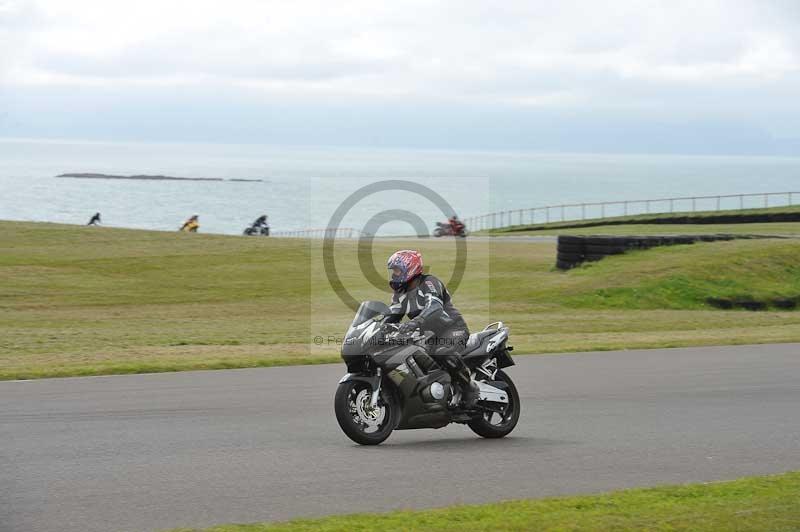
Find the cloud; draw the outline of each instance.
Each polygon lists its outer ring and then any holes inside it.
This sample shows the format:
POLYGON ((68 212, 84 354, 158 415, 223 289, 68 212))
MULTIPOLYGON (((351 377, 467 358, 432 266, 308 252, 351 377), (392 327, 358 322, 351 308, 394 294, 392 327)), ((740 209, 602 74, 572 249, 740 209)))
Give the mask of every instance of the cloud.
POLYGON ((85 0, 42 0, 37 4, 48 20, 33 32, 34 54, 26 69, 30 81, 114 82, 119 79, 172 83, 178 80, 203 82, 209 79, 234 83, 305 81, 311 85, 334 79, 333 88, 365 87, 379 95, 383 90, 401 88, 410 94, 445 94, 473 84, 489 86, 521 72, 553 74, 552 83, 558 81, 557 73, 595 73, 600 77, 609 73, 623 79, 707 82, 783 75, 799 68, 796 28, 784 23, 778 14, 797 12, 791 2, 658 2, 618 1, 607 3, 561 2, 557 5, 543 2, 511 1, 499 3, 467 1, 382 3, 363 1, 231 1, 221 8, 218 2, 142 1, 124 4, 85 0))
POLYGON ((14 65, 19 63, 23 64, 29 60, 27 54, 31 31, 38 23, 40 15, 33 5, 23 0, 0 0, 0 83, 2 83, 14 65))
POLYGON ((0 89, 16 93, 34 88, 67 95, 81 89, 115 92, 133 104, 139 89, 202 95, 218 93, 217 105, 224 107, 232 95, 246 94, 249 104, 309 101, 357 107, 365 102, 427 106, 441 104, 480 107, 501 106, 600 114, 620 111, 648 117, 744 117, 768 131, 790 132, 799 111, 795 95, 800 88, 800 4, 795 0, 688 1, 618 0, 605 2, 508 0, 499 2, 469 0, 382 2, 362 0, 229 0, 222 4, 215 0, 142 0, 124 3, 101 0, 0 0, 0 89))

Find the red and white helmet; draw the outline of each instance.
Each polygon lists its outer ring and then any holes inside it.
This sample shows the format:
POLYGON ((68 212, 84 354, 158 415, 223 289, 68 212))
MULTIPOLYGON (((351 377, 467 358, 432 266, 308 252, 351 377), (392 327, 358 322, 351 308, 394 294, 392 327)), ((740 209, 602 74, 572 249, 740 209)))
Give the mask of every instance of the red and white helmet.
POLYGON ((394 291, 405 291, 410 281, 423 273, 423 267, 422 256, 418 251, 412 250, 400 250, 391 255, 387 262, 387 268, 390 270, 398 269, 398 273, 393 271, 389 284, 394 291))

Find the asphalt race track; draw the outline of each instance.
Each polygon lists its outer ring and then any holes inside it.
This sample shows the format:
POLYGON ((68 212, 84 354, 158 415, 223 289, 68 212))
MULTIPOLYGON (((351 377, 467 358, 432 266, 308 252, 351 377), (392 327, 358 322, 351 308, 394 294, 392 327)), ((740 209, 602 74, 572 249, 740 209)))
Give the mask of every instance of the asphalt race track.
POLYGON ((800 344, 786 344, 517 357, 518 366, 510 369, 524 401, 521 423, 509 439, 485 441, 458 424, 444 429, 396 432, 381 447, 356 447, 339 431, 332 410, 332 396, 344 366, 334 365, 8 382, 0 382, 0 531, 123 531, 287 519, 292 517, 430 507, 673 483, 717 480, 800 469, 800 344))

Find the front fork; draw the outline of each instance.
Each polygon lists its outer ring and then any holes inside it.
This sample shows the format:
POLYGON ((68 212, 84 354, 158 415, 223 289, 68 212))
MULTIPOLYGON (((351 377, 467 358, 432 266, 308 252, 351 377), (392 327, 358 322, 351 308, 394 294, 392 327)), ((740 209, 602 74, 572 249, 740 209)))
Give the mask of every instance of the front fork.
POLYGON ((347 373, 339 380, 339 384, 349 381, 363 381, 369 384, 373 390, 370 397, 370 405, 372 408, 376 408, 380 394, 382 377, 382 370, 379 366, 376 370, 375 376, 369 376, 351 373, 347 373))
POLYGON ((371 402, 370 404, 371 408, 376 409, 378 405, 377 404, 381 388, 382 376, 382 370, 379 366, 376 371, 377 381, 377 386, 375 386, 371 396, 371 402))

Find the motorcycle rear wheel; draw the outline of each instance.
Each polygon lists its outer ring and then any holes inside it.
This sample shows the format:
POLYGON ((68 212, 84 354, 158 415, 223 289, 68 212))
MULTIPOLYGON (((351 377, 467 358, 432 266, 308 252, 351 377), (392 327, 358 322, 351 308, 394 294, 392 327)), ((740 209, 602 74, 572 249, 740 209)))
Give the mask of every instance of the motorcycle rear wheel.
POLYGON ((468 425, 471 430, 480 436, 486 438, 501 438, 511 433, 517 424, 520 413, 520 400, 518 392, 511 378, 504 371, 498 370, 495 376, 495 380, 505 382, 507 386, 508 398, 509 402, 502 414, 494 412, 486 412, 471 420, 468 425))
POLYGON ((389 390, 382 388, 376 409, 371 409, 369 404, 372 392, 372 386, 366 382, 356 380, 340 383, 337 389, 334 400, 334 408, 337 420, 341 429, 351 440, 361 445, 378 445, 388 438, 393 431, 399 420, 400 410, 399 405, 394 396, 389 390))

